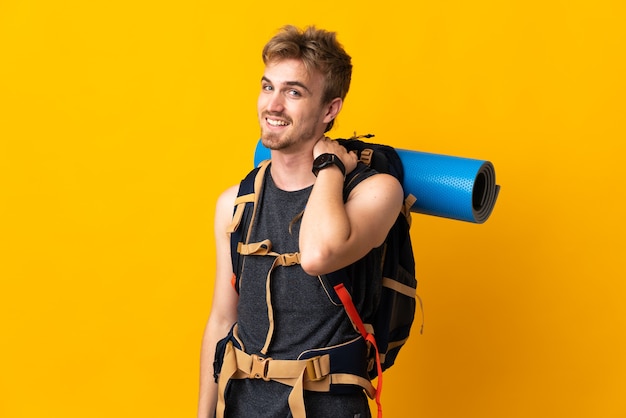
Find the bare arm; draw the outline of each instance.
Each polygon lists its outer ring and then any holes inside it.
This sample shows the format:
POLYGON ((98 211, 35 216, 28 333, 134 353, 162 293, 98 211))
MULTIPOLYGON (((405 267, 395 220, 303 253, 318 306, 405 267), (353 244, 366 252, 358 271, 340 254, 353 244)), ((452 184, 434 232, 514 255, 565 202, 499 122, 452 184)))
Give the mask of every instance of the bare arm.
MULTIPOLYGON (((372 249, 382 244, 388 232, 396 220, 403 202, 403 192, 400 184, 393 176, 385 174, 375 175, 358 184, 351 193, 346 203, 343 202, 343 176, 340 170, 334 166, 320 170, 305 210, 300 231, 300 247, 302 268, 309 274, 314 275, 325 274, 346 266, 360 259, 372 249)), ((330 141, 315 146, 314 156, 326 152, 332 152, 339 156, 349 173, 356 166, 356 156, 330 141)))
POLYGON ((233 208, 238 186, 234 186, 223 193, 218 200, 215 217, 216 265, 216 274, 214 292, 211 311, 205 330, 202 342, 200 365, 200 387, 198 411, 198 418, 213 418, 217 397, 217 385, 214 381, 213 374, 213 364, 216 343, 221 339, 226 336, 232 326, 236 322, 237 314, 236 308, 237 304, 237 295, 231 284, 232 270, 230 255, 230 238, 226 231, 232 217, 233 208))

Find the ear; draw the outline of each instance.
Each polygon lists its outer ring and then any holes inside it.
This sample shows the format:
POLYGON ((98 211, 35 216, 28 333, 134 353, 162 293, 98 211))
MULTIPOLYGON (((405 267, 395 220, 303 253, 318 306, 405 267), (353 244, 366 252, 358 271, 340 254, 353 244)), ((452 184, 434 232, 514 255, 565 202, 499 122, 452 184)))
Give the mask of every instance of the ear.
POLYGON ((327 124, 336 118, 338 114, 341 110, 343 105, 343 100, 339 97, 335 98, 330 103, 326 105, 326 111, 323 122, 327 124))

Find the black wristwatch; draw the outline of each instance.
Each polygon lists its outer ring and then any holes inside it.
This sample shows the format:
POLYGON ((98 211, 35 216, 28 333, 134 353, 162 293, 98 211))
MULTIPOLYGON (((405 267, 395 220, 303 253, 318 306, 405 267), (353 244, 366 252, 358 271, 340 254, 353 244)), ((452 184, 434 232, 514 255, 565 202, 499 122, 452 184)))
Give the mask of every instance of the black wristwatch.
POLYGON ((331 165, 336 165, 341 171, 345 178, 346 170, 344 165, 340 159, 334 154, 329 153, 325 153, 320 155, 314 160, 313 165, 312 171, 316 177, 318 175, 319 171, 331 165))

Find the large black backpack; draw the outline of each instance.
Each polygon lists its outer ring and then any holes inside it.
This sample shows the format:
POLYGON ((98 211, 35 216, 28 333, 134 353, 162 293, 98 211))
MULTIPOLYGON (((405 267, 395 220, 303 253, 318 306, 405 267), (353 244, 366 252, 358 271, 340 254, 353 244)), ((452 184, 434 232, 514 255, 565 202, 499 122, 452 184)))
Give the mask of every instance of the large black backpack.
MULTIPOLYGON (((382 246, 372 251, 363 261, 357 274, 368 274, 369 289, 367 312, 359 312, 353 302, 351 293, 363 290, 353 287, 353 277, 357 263, 322 277, 336 291, 336 295, 330 295, 342 303, 354 326, 370 345, 368 371, 370 379, 378 377, 377 400, 380 410, 380 395, 382 387, 382 372, 393 365, 400 350, 408 339, 415 315, 417 298, 416 291, 415 264, 409 232, 411 221, 410 209, 417 199, 411 195, 406 195, 404 205, 382 246)), ((233 285, 239 292, 239 280, 243 258, 237 250, 247 243, 263 181, 265 163, 256 168, 241 182, 231 228, 231 252, 234 276, 233 285)), ((347 150, 356 152, 360 160, 378 172, 392 174, 402 185, 404 178, 404 170, 399 156, 393 147, 366 142, 355 137, 350 139, 337 139, 347 150)), ((359 183, 361 179, 348 177, 344 189, 344 198, 359 183)))
MULTIPOLYGON (((407 340, 413 323, 416 309, 416 303, 419 299, 416 294, 417 282, 415 272, 415 264, 410 235, 411 217, 410 207, 417 201, 414 196, 405 193, 405 203, 388 235, 382 248, 382 273, 379 299, 375 310, 369 316, 361 318, 366 332, 373 334, 380 358, 380 368, 375 366, 375 352, 371 350, 369 372, 371 379, 393 365, 400 350, 407 340)), ((392 146, 365 142, 355 138, 338 140, 346 149, 356 152, 360 160, 378 172, 394 175, 403 185, 404 171, 399 155, 392 146)), ((345 277, 348 267, 330 275, 336 289, 349 279, 345 277)), ((359 319, 351 317, 352 321, 358 325, 359 319)), ((355 186, 347 185, 349 189, 355 186)), ((342 301, 346 307, 346 302, 342 301)))

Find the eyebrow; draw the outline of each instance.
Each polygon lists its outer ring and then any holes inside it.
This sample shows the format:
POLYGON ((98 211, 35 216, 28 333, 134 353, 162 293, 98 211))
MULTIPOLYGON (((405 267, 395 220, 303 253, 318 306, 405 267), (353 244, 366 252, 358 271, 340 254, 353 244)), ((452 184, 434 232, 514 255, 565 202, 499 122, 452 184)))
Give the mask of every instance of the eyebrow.
MULTIPOLYGON (((311 92, 307 86, 301 82, 297 81, 288 81, 284 83, 288 86, 292 86, 299 87, 303 89, 308 93, 311 94, 311 92)), ((268 77, 263 76, 261 80, 267 82, 273 85, 272 81, 267 78, 268 77)))

